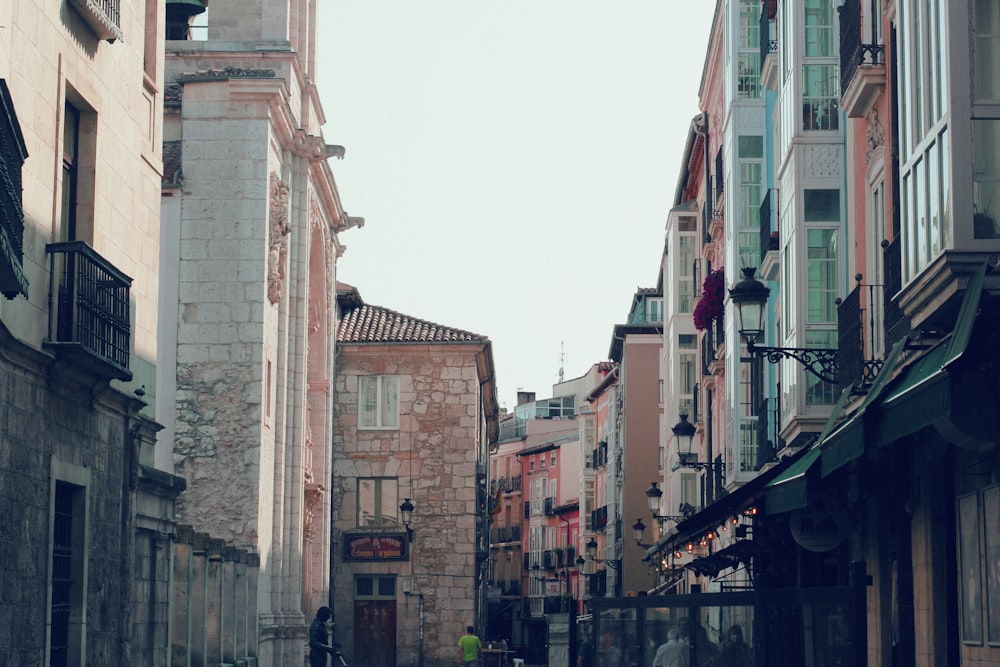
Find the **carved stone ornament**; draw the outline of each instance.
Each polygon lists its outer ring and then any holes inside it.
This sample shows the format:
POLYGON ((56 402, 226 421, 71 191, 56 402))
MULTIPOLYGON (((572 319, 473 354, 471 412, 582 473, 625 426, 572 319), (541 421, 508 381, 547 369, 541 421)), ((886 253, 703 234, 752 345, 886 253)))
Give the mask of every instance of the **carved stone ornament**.
POLYGON ((314 483, 307 483, 305 488, 304 527, 303 525, 305 542, 310 543, 314 542, 316 536, 317 528, 315 520, 316 510, 325 494, 325 488, 323 485, 314 483))
POLYGON ((877 110, 874 108, 869 111, 867 118, 868 123, 867 132, 867 148, 865 156, 865 164, 869 163, 877 149, 883 146, 885 142, 885 128, 880 122, 877 110))
POLYGON ((268 270, 268 297, 272 304, 278 303, 282 298, 284 279, 285 279, 288 248, 288 238, 291 228, 289 221, 288 198, 288 185, 277 176, 273 171, 270 176, 270 212, 268 270))
POLYGON ((231 66, 221 69, 215 69, 201 70, 194 72, 185 72, 177 77, 177 81, 181 83, 200 81, 217 81, 240 78, 245 79, 276 78, 276 72, 270 69, 240 68, 231 66))

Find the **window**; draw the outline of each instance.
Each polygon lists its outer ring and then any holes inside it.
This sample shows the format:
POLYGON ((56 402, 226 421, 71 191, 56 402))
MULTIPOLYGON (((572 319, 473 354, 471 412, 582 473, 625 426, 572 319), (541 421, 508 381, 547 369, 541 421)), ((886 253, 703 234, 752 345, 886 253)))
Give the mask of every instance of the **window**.
POLYGON ((685 233, 678 236, 678 283, 677 287, 678 301, 678 313, 689 313, 693 312, 695 297, 695 282, 694 278, 695 266, 695 251, 696 243, 694 234, 685 233))
POLYGON ((20 294, 27 296, 28 283, 23 272, 23 241, 24 217, 22 205, 22 166, 28 156, 21 131, 5 79, 0 78, 0 183, 7 187, 0 187, 0 290, 9 300, 20 294))
POLYGON ((739 261, 741 267, 757 267, 760 263, 760 223, 759 204, 762 194, 762 163, 741 161, 739 165, 740 182, 739 225, 739 261))
POLYGON ((662 298, 649 298, 645 300, 646 316, 646 323, 657 323, 663 321, 663 302, 662 298))
POLYGON ((359 428, 366 429, 396 429, 399 425, 398 400, 398 379, 394 376, 359 376, 359 428))
POLYGON ((544 454, 543 454, 538 457, 539 461, 539 466, 542 470, 546 469, 546 459, 544 454))
MULTIPOLYGON (((972 120, 973 136, 972 150, 973 170, 974 237, 978 239, 1000 238, 1000 227, 996 218, 1000 212, 1000 120, 972 120)), ((926 215, 932 222, 931 231, 936 227, 935 217, 921 211, 920 216, 926 215)), ((930 256, 936 255, 941 247, 932 247, 927 251, 930 256)), ((937 203, 936 197, 931 196, 928 203, 937 203)), ((930 246, 939 246, 939 243, 931 243, 930 246)))
POLYGON ((357 575, 355 578, 355 588, 354 595, 355 599, 390 599, 394 600, 396 596, 396 579, 395 575, 380 575, 376 576, 366 575, 357 575))
POLYGON ((976 85, 975 98, 983 100, 1000 100, 1000 4, 990 0, 975 0, 975 60, 974 64, 976 72, 975 81, 976 85))
POLYGON ((807 304, 807 322, 812 323, 828 323, 837 322, 836 309, 838 266, 837 245, 837 229, 808 229, 807 234, 807 304))
POLYGON ((837 130, 839 126, 839 93, 838 66, 831 64, 808 64, 803 66, 803 130, 837 130))
POLYGON ((678 414, 686 414, 694 417, 694 409, 693 398, 695 389, 696 377, 698 368, 696 355, 691 353, 681 353, 679 356, 679 383, 678 414))
POLYGON ((398 478, 376 477, 374 478, 358 478, 357 483, 357 527, 362 528, 394 528, 400 525, 398 513, 399 502, 398 493, 398 478))
POLYGON ((805 0, 805 57, 832 57, 838 55, 836 51, 837 47, 834 37, 834 9, 832 0, 805 0))
POLYGON ((93 245, 94 210, 96 159, 97 113, 71 88, 67 86, 63 120, 61 150, 62 165, 60 191, 60 228, 58 234, 58 241, 82 240, 93 245))
POLYGON ((699 507, 697 485, 698 475, 693 473, 685 473, 680 474, 680 488, 681 494, 680 501, 682 505, 685 504, 695 507, 699 507))
POLYGON ((763 96, 760 79, 760 14, 761 8, 759 0, 740 0, 739 7, 739 19, 740 23, 739 44, 736 60, 737 73, 737 94, 739 99, 759 99, 763 96))
POLYGON ((557 453, 553 451, 550 456, 550 467, 555 467, 557 462, 557 453))
POLYGON ((80 655, 83 641, 85 560, 84 541, 85 529, 85 487, 56 480, 53 501, 50 593, 51 597, 50 624, 50 667, 64 667, 83 664, 80 655))

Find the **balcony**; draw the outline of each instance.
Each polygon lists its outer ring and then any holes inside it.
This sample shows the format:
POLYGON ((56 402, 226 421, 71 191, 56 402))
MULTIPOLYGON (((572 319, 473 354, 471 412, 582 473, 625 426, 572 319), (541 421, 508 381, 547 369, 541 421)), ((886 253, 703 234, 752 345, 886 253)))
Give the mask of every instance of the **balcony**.
POLYGON ((123 35, 120 28, 120 0, 70 0, 70 4, 74 6, 91 28, 99 39, 111 42, 122 39, 123 35))
POLYGON ((778 280, 780 268, 779 242, 777 220, 777 189, 768 189, 759 209, 760 249, 760 273, 763 278, 769 280, 778 280))
POLYGON ((68 360, 100 378, 128 381, 132 379, 129 364, 131 333, 130 290, 131 280, 81 240, 46 245, 50 261, 50 285, 55 294, 51 295, 49 338, 43 345, 59 357, 68 360))
POLYGON ((870 0, 868 16, 862 15, 862 0, 846 0, 839 9, 841 42, 840 47, 841 107, 851 118, 862 118, 868 115, 885 88, 886 80, 884 46, 878 43, 880 13, 877 8, 878 0, 870 0), (867 18, 870 22, 870 43, 863 43, 862 21, 867 18))
POLYGON ((27 295, 28 283, 23 271, 23 232, 22 183, 21 172, 22 166, 28 155, 9 91, 4 79, 0 78, 0 293, 10 300, 21 294, 27 295))
POLYGON ((608 513, 607 506, 603 506, 603 507, 596 509, 591 512, 591 526, 594 531, 602 531, 606 528, 608 519, 608 513))
POLYGON ((777 55, 778 47, 776 15, 777 15, 777 0, 765 0, 762 5, 760 20, 760 73, 762 86, 777 91, 780 78, 777 55))

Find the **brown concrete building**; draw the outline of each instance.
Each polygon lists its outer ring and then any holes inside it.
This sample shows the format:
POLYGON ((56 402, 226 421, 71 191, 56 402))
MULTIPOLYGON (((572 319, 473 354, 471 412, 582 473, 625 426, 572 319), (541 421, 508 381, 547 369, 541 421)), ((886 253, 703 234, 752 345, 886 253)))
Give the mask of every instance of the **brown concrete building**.
POLYGON ((421 320, 363 302, 357 289, 338 283, 339 328, 337 333, 336 410, 333 463, 333 529, 331 595, 337 639, 352 664, 453 666, 457 642, 467 625, 485 626, 485 578, 488 559, 488 451, 498 440, 498 416, 491 342, 487 337, 421 320))

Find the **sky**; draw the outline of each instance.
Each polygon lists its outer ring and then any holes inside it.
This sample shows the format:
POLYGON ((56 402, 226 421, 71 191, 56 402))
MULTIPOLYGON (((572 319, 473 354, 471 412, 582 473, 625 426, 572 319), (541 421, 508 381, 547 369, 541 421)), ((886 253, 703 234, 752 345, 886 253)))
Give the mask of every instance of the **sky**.
POLYGON ((636 289, 657 285, 666 218, 673 200, 689 126, 698 109, 698 93, 715 2, 711 0, 420 0, 324 0, 319 6, 317 84, 326 117, 325 141, 346 147, 345 159, 330 161, 345 212, 365 219, 365 226, 339 235, 347 250, 337 263, 338 280, 357 287, 366 303, 491 338, 500 406, 513 409, 520 389, 548 398, 562 368, 566 380, 584 375, 592 364, 608 359, 614 326, 625 321, 636 289))

